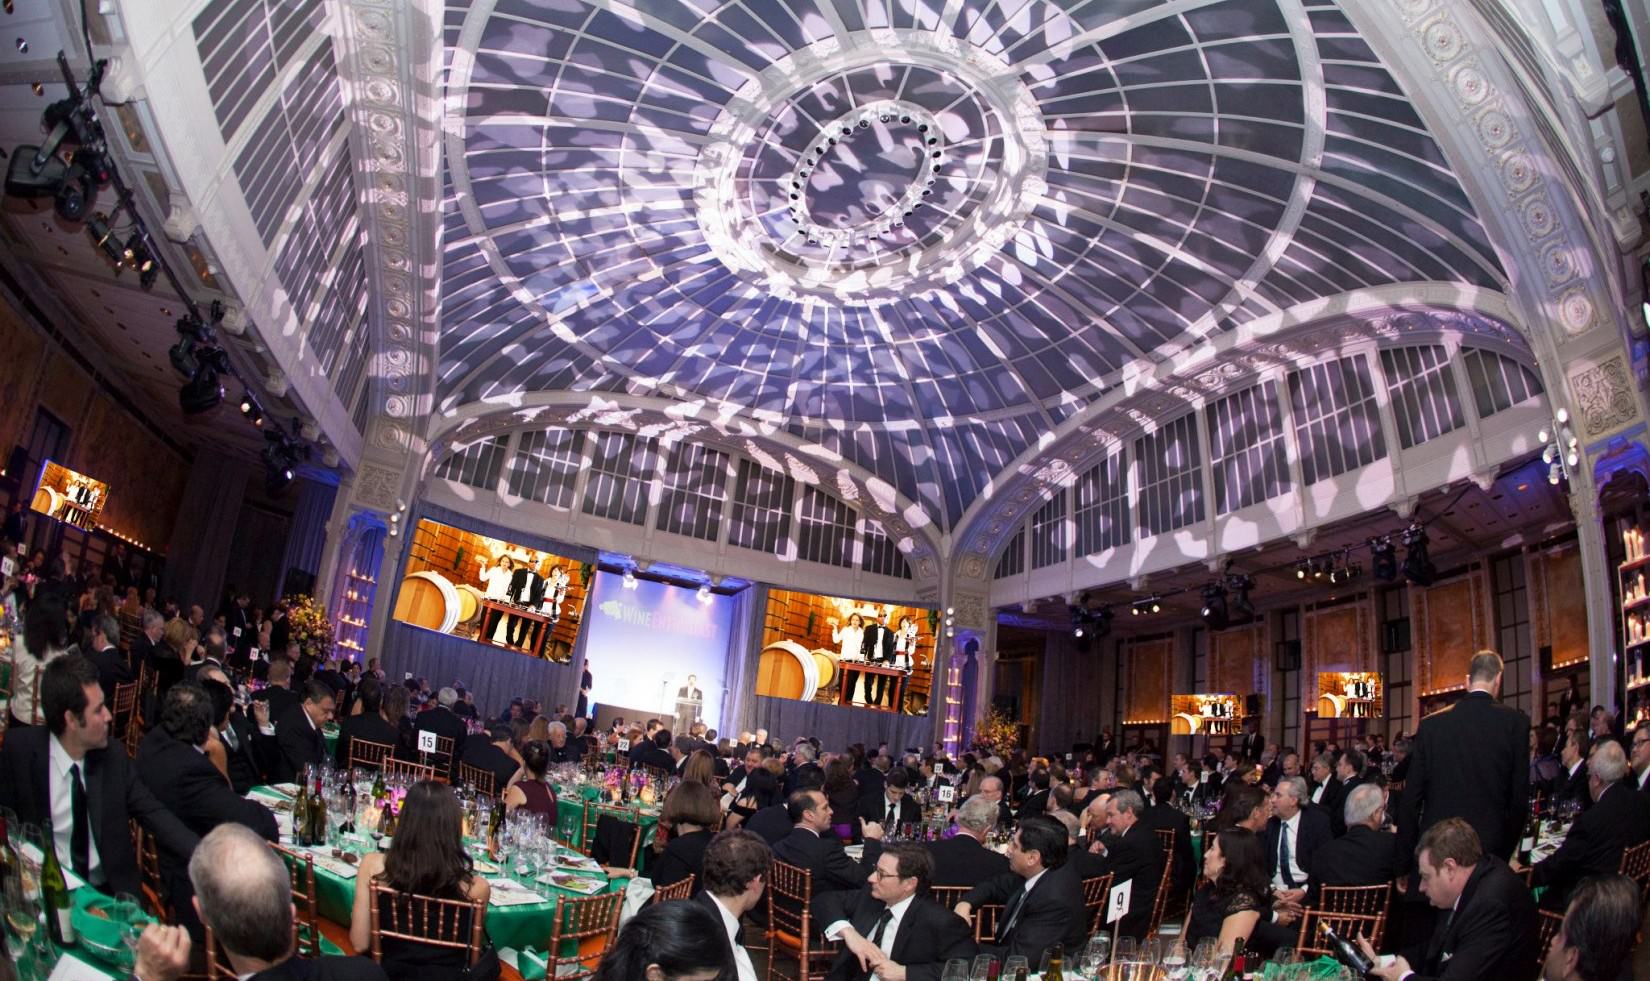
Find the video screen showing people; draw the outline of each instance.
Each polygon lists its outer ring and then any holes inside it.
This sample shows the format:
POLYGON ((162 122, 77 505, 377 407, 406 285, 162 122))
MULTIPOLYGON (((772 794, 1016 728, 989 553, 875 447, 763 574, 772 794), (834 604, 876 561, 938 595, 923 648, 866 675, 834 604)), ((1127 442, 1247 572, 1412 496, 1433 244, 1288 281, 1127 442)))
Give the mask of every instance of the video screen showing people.
POLYGON ((69 469, 48 459, 44 464, 31 504, 33 510, 63 522, 88 531, 96 528, 107 502, 108 486, 103 482, 69 469))
POLYGON ((1242 706, 1240 698, 1236 694, 1222 693, 1218 694, 1176 694, 1171 698, 1171 735, 1233 735, 1240 731, 1242 720, 1242 706))
POLYGON ((769 594, 763 644, 757 671, 756 694, 913 715, 928 714, 938 617, 936 610, 772 588, 769 594))
POLYGON ((425 518, 419 521, 413 534, 406 572, 397 593, 393 617, 403 622, 557 662, 568 662, 584 615, 588 578, 594 570, 566 557, 461 529, 425 518))
POLYGON ((1381 675, 1375 672, 1323 672, 1318 675, 1319 692, 1317 714, 1319 718, 1377 718, 1383 715, 1383 691, 1381 675))

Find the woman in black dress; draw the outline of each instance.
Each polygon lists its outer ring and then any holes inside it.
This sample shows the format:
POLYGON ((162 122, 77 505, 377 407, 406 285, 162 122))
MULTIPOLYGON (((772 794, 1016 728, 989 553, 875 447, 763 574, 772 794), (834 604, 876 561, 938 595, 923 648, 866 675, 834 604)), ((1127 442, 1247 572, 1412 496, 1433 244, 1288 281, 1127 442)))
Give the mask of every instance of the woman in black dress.
POLYGON ((1219 951, 1230 952, 1235 941, 1240 938, 1247 943, 1256 924, 1270 909, 1271 901, 1265 850, 1260 838, 1245 828, 1233 827, 1207 839, 1209 846, 1204 857, 1203 870, 1206 881, 1195 893, 1184 939, 1187 947, 1194 947, 1204 938, 1217 937, 1219 951))
POLYGON ((670 830, 669 840, 652 867, 652 881, 656 888, 670 885, 696 875, 694 891, 702 889, 704 854, 707 846, 718 830, 722 817, 717 794, 702 782, 684 781, 673 790, 664 803, 659 823, 670 830))
POLYGON ((743 790, 729 806, 726 826, 731 829, 740 825, 757 811, 780 801, 778 778, 765 762, 764 765, 751 770, 746 777, 743 790))

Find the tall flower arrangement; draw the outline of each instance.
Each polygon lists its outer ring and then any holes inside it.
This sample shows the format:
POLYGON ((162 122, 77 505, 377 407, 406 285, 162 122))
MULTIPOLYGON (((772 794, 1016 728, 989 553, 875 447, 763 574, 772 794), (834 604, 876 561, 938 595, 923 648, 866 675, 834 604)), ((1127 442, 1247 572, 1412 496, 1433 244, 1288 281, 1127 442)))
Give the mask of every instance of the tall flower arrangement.
POLYGON ((301 653, 323 660, 331 655, 334 643, 334 626, 326 614, 324 605, 307 595, 299 594, 286 597, 291 639, 298 643, 301 653))
POLYGON ((1008 713, 994 709, 988 712, 980 719, 975 728, 975 746, 1005 759, 1018 746, 1019 732, 1017 723, 1008 713))

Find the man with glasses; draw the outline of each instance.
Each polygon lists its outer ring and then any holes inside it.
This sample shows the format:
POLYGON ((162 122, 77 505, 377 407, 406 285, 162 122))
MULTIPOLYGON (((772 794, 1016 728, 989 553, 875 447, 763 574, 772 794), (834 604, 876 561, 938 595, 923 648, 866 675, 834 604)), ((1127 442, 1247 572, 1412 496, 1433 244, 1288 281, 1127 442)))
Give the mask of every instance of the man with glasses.
MULTIPOLYGON (((1613 740, 1600 740, 1588 761, 1589 789, 1595 805, 1577 817, 1560 847, 1550 856, 1534 864, 1531 887, 1547 886, 1541 905, 1554 912, 1563 910, 1572 890, 1584 876, 1617 872, 1624 850, 1650 839, 1650 798, 1622 784, 1629 770, 1622 747, 1613 740)), ((1522 870, 1515 856, 1510 865, 1514 873, 1522 870)))
POLYGON ((871 977, 884 981, 938 976, 949 959, 973 957, 977 949, 967 925, 927 896, 934 869, 932 858, 920 844, 902 843, 888 846, 867 878, 869 890, 825 894, 817 900, 816 915, 827 924, 823 932, 827 939, 843 941, 843 948, 827 977, 827 981, 858 981, 871 977))
POLYGON ((1049 947, 1062 942, 1071 950, 1082 943, 1088 926, 1080 882, 1068 863, 1067 829, 1047 815, 1034 815, 1021 822, 1007 850, 1011 871, 986 880, 967 892, 953 911, 967 923, 978 906, 989 904, 1001 905, 993 941, 982 946, 982 952, 1001 957, 1022 955, 1035 964, 1049 947))
POLYGON ((1632 771, 1632 779, 1636 789, 1642 793, 1650 793, 1650 721, 1638 725, 1632 738, 1630 764, 1632 771))

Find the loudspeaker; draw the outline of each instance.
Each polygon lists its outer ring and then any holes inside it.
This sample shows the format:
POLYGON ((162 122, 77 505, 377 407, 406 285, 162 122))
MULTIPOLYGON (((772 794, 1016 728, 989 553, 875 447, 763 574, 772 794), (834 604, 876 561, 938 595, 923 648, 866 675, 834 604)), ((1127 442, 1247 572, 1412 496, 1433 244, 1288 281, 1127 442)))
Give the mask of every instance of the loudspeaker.
POLYGON ((1300 669, 1301 661, 1301 644, 1299 640, 1289 640, 1276 643, 1276 666, 1279 671, 1296 671, 1300 669))
POLYGON ((1397 653, 1409 650, 1411 645, 1411 624, 1408 617, 1400 617, 1383 623, 1383 632, 1382 647, 1383 653, 1397 653))
POLYGON ((1262 696, 1257 693, 1250 693, 1245 696, 1244 711, 1246 717, 1253 717, 1261 715, 1263 710, 1262 705, 1262 696))

